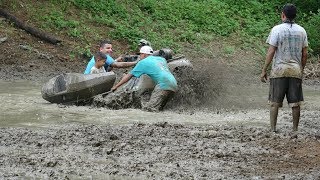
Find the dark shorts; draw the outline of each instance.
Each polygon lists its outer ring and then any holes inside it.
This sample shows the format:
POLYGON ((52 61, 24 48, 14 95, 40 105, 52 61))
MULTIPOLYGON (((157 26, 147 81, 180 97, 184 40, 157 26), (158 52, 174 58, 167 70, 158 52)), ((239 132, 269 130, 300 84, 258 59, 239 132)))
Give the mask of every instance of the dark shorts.
POLYGON ((275 106, 282 107, 282 104, 285 96, 290 107, 295 107, 300 105, 303 100, 302 84, 302 80, 297 78, 285 77, 282 78, 270 78, 269 103, 270 101, 271 105, 271 106, 275 106))

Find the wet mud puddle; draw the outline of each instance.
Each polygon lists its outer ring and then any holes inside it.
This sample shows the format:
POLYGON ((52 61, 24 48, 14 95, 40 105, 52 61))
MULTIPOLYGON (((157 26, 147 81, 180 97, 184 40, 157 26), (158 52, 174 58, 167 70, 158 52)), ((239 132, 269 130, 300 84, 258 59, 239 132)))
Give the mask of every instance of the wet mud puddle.
MULTIPOLYGON (((279 119, 278 126, 281 132, 273 135, 268 132, 269 120, 267 106, 265 102, 267 86, 257 86, 249 97, 244 96, 241 100, 245 104, 254 102, 255 108, 210 110, 187 112, 179 112, 167 110, 160 113, 145 112, 138 109, 110 110, 103 108, 93 108, 89 106, 67 106, 48 103, 41 98, 40 90, 41 84, 25 81, 8 82, 0 81, 0 129, 1 133, 0 142, 0 179, 18 178, 25 179, 151 179, 319 179, 320 145, 320 95, 318 87, 309 87, 304 90, 306 103, 303 108, 298 138, 292 139, 289 134, 292 122, 290 120, 290 110, 286 105, 279 113, 279 119)), ((240 95, 235 92, 228 97, 236 104, 234 99, 240 95)))
MULTIPOLYGON (((50 103, 42 99, 40 90, 42 85, 29 81, 18 81, 12 82, 0 81, 0 110, 1 114, 0 119, 0 126, 5 127, 11 126, 18 127, 49 127, 53 125, 58 125, 78 122, 79 123, 108 124, 118 124, 147 123, 165 122, 174 123, 215 123, 220 121, 222 123, 230 122, 235 120, 237 116, 230 114, 221 114, 221 111, 216 111, 211 113, 205 112, 184 113, 167 110, 161 113, 154 113, 141 111, 140 109, 133 109, 111 110, 104 108, 96 108, 88 106, 69 106, 50 103)), ((254 116, 264 110, 258 110, 250 115, 254 116)), ((246 116, 247 112, 239 112, 242 116, 246 116)), ((259 121, 259 118, 255 119, 259 121)))
MULTIPOLYGON (((264 126, 268 125, 268 107, 265 100, 267 91, 267 87, 257 87, 265 90, 255 90, 256 94, 251 94, 251 98, 242 98, 241 101, 248 100, 248 102, 241 102, 244 104, 248 104, 252 101, 252 97, 256 98, 256 108, 238 110, 234 111, 226 109, 214 110, 207 109, 203 112, 198 111, 188 112, 174 112, 169 110, 159 113, 144 112, 139 109, 133 109, 111 110, 104 108, 96 108, 88 106, 69 106, 50 103, 42 99, 40 91, 42 85, 29 81, 16 81, 14 82, 0 81, 0 126, 5 127, 9 126, 22 127, 26 126, 31 127, 48 127, 52 125, 58 125, 78 122, 79 123, 108 124, 120 124, 145 123, 167 122, 172 123, 198 123, 202 124, 223 123, 243 124, 250 123, 264 126)), ((315 110, 320 108, 320 90, 316 87, 312 88, 305 88, 304 92, 306 102, 304 106, 315 110)), ((228 95, 233 99, 237 95, 228 95)), ((284 109, 288 110, 289 108, 285 106, 284 109)))

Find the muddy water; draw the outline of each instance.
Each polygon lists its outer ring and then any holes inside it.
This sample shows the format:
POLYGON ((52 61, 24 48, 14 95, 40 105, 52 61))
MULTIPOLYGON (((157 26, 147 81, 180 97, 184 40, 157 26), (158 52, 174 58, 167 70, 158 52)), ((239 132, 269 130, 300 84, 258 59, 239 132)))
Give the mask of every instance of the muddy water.
MULTIPOLYGON (((41 98, 40 90, 41 84, 34 83, 29 81, 7 82, 1 81, 0 86, 0 179, 320 179, 320 127, 319 114, 320 106, 320 89, 316 87, 305 87, 305 102, 303 108, 298 138, 292 138, 289 133, 292 126, 290 119, 290 110, 286 105, 279 113, 279 119, 278 126, 281 131, 275 135, 268 132, 268 111, 265 99, 268 88, 266 84, 253 86, 231 88, 216 99, 215 105, 220 104, 219 108, 212 106, 198 109, 176 110, 153 113, 145 112, 138 109, 110 110, 103 108, 93 108, 89 106, 67 106, 48 103, 41 98)), ((176 106, 184 106, 183 103, 176 106)))
MULTIPOLYGON (((198 112, 175 112, 167 110, 163 113, 154 113, 146 112, 136 109, 111 110, 104 108, 95 108, 88 106, 69 106, 54 104, 52 104, 42 99, 40 91, 41 85, 30 81, 24 81, 8 82, 2 81, 0 84, 0 109, 1 113, 0 122, 0 126, 18 126, 41 127, 46 127, 51 125, 55 125, 63 123, 72 123, 76 122, 83 123, 96 123, 119 124, 124 124, 140 122, 145 123, 152 123, 164 121, 174 123, 213 123, 212 118, 216 121, 223 119, 222 121, 235 120, 228 115, 221 115, 222 111, 220 110, 216 110, 212 113, 198 112)), ((262 94, 260 95, 251 96, 250 102, 254 98, 262 104, 265 100, 262 94)), ((237 95, 230 95, 231 99, 233 99, 237 95)))
POLYGON ((0 124, 2 126, 46 126, 56 124, 75 122, 94 123, 104 123, 119 124, 135 122, 149 117, 153 115, 132 109, 130 110, 114 111, 106 109, 91 108, 90 106, 69 106, 53 104, 49 103, 41 98, 41 94, 40 91, 41 85, 26 81, 19 81, 17 82, 0 82, 1 119, 0 124))
MULTIPOLYGON (((266 96, 268 88, 266 84, 236 88, 232 88, 221 97, 215 99, 220 104, 215 107, 208 107, 201 109, 185 111, 175 111, 167 110, 161 113, 154 113, 142 111, 138 109, 133 109, 111 110, 104 108, 96 108, 88 106, 68 106, 49 103, 41 98, 40 88, 41 84, 28 81, 18 81, 12 82, 0 81, 0 109, 1 113, 0 120, 0 126, 4 127, 9 126, 47 127, 53 125, 57 125, 78 122, 78 123, 111 124, 116 124, 149 123, 164 122, 175 123, 203 123, 207 124, 218 123, 248 123, 243 119, 250 119, 249 123, 254 123, 262 125, 268 124, 268 111, 266 101, 266 96)), ((305 100, 304 107, 310 107, 315 110, 320 108, 320 91, 318 87, 310 87, 304 88, 305 100)), ((285 105, 284 111, 291 111, 285 105)), ((183 104, 178 105, 183 107, 183 104)))
POLYGON ((49 103, 41 98, 40 89, 41 85, 26 81, 19 81, 17 82, 0 82, 0 109, 1 113, 0 120, 0 126, 17 126, 44 127, 64 123, 71 123, 75 122, 84 123, 103 123, 118 124, 131 123, 139 121, 143 121, 146 119, 153 119, 150 121, 166 120, 170 121, 170 115, 158 117, 160 119, 154 118, 154 114, 133 109, 116 111, 100 108, 92 108, 89 106, 69 106, 53 104, 49 103))

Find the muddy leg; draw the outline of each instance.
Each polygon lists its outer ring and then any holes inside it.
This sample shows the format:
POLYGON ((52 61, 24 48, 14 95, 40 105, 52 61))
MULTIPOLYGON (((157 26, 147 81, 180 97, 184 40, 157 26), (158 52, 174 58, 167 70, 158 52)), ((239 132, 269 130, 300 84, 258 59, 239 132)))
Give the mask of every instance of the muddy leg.
POLYGON ((295 106, 297 107, 292 107, 292 111, 293 123, 293 131, 297 131, 298 130, 298 126, 300 117, 300 106, 295 106))
POLYGON ((270 109, 270 120, 271 130, 272 132, 276 132, 276 126, 277 122, 278 112, 279 107, 275 106, 271 106, 270 109))

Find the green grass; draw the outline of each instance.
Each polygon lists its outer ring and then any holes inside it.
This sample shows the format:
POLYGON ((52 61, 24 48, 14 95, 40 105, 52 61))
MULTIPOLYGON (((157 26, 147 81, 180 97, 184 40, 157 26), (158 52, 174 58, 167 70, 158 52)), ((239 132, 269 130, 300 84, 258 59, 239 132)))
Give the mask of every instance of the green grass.
MULTIPOLYGON (((236 0, 164 0, 160 1, 154 0, 135 0, 131 1, 125 0, 55 0, 36 2, 12 0, 10 3, 2 3, 0 0, 0 5, 6 4, 9 9, 16 10, 20 8, 24 5, 29 13, 29 21, 35 22, 43 29, 61 36, 68 36, 79 44, 79 47, 88 47, 92 43, 101 39, 110 39, 120 41, 128 44, 131 50, 136 49, 136 44, 139 39, 143 38, 149 40, 155 49, 165 47, 174 49, 178 52, 187 44, 197 47, 205 45, 213 39, 225 37, 237 36, 237 41, 242 41, 243 48, 250 48, 262 54, 262 48, 265 40, 272 27, 280 22, 280 10, 285 2, 281 0, 236 0)), ((320 24, 320 12, 317 11, 320 7, 316 0, 307 0, 311 7, 309 7, 297 0, 295 1, 300 9, 297 22, 305 27, 308 32, 311 50, 316 55, 320 53, 320 36, 318 32, 320 24)), ((234 47, 225 47, 225 51, 228 55, 234 51, 234 47)), ((88 48, 78 48, 81 53, 88 54, 88 48)))

